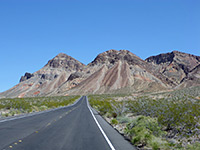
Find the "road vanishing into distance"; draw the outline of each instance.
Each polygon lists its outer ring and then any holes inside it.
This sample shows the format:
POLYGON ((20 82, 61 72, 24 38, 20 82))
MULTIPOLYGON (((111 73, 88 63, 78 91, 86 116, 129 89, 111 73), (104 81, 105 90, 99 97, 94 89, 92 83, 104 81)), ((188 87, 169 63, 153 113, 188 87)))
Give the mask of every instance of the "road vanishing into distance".
POLYGON ((127 141, 114 129, 94 110, 89 106, 88 101, 86 96, 83 96, 75 103, 73 105, 61 108, 32 115, 19 117, 14 118, 0 121, 0 150, 64 150, 134 150, 135 148, 127 141))

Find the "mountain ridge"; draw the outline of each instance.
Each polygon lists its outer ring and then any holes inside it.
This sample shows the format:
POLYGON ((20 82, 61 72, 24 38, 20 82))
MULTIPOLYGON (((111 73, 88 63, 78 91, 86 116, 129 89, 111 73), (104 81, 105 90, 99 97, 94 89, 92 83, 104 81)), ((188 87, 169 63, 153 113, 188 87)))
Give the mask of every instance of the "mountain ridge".
POLYGON ((22 97, 43 96, 60 95, 83 94, 96 94, 121 92, 125 93, 140 92, 152 92, 177 88, 187 87, 199 85, 200 75, 200 56, 185 53, 178 51, 174 51, 149 57, 144 60, 127 50, 116 50, 112 49, 99 54, 92 62, 87 65, 85 65, 67 54, 60 53, 46 63, 47 64, 39 70, 33 73, 25 73, 25 75, 21 77, 19 84, 4 92, 0 93, 0 97, 22 97))
POLYGON ((200 56, 196 56, 191 54, 184 53, 179 51, 173 51, 169 53, 160 54, 155 56, 148 57, 145 61, 151 64, 155 67, 155 72, 160 72, 165 76, 166 76, 170 79, 175 83, 178 84, 182 83, 184 78, 196 67, 200 64, 200 56))

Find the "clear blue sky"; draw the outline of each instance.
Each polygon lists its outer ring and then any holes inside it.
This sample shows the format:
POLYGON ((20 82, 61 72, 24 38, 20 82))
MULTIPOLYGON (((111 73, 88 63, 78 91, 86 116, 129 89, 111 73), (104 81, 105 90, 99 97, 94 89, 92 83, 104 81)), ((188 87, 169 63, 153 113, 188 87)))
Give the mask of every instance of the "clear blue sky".
POLYGON ((52 58, 61 52, 65 53, 86 64, 90 62, 100 53, 110 49, 127 49, 143 59, 156 54, 168 52, 176 50, 197 55, 200 55, 200 0, 0 0, 0 48, 1 54, 0 63, 1 67, 0 80, 0 92, 8 89, 18 83, 20 78, 25 72, 29 72, 33 73, 41 68, 46 64, 48 60, 52 58))

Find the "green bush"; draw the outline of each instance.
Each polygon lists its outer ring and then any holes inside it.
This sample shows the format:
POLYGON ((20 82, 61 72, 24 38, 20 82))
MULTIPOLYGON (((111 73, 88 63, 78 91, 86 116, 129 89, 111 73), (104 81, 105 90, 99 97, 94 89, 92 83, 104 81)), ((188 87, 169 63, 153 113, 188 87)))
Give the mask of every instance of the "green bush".
MULTIPOLYGON (((199 110, 200 105, 200 101, 192 101, 187 99, 187 98, 183 99, 169 100, 162 99, 156 100, 150 99, 147 97, 141 97, 137 99, 138 100, 128 102, 128 108, 136 115, 141 115, 154 117, 158 118, 158 123, 161 125, 166 127, 165 130, 167 131, 172 130, 176 132, 172 132, 178 134, 179 134, 183 136, 194 135, 199 128, 198 124, 200 116, 200 108, 199 110)), ((175 136, 175 134, 171 135, 168 136, 175 136)))
POLYGON ((59 96, 57 97, 41 97, 23 98, 5 98, 0 100, 0 109, 8 111, 8 113, 1 115, 4 117, 12 116, 23 113, 28 113, 38 111, 43 111, 45 110, 63 106, 66 106, 74 102, 81 96, 59 96))
POLYGON ((200 143, 196 143, 198 142, 195 143, 191 145, 188 145, 187 150, 200 150, 200 143))
POLYGON ((89 96, 89 101, 91 106, 99 111, 101 115, 105 115, 105 114, 109 113, 113 115, 114 115, 113 108, 111 105, 111 100, 109 99, 105 99, 101 100, 101 97, 99 97, 89 96))
POLYGON ((118 123, 129 123, 131 121, 130 118, 124 116, 120 116, 118 118, 117 116, 117 120, 120 122, 118 123))
POLYGON ((116 119, 112 119, 111 122, 111 124, 116 125, 118 124, 118 121, 116 119))
POLYGON ((143 146, 150 147, 154 149, 158 149, 162 148, 163 149, 167 149, 166 144, 167 142, 161 138, 163 137, 161 136, 165 135, 165 132, 161 130, 160 126, 158 124, 157 120, 154 118, 142 116, 140 116, 127 125, 125 132, 130 138, 132 143, 137 146, 143 146))
MULTIPOLYGON (((196 87, 190 89, 178 90, 174 92, 168 93, 164 93, 166 96, 166 98, 158 99, 154 99, 147 96, 143 96, 124 101, 122 102, 113 100, 112 95, 102 95, 104 96, 97 95, 89 96, 91 106, 98 110, 100 114, 110 118, 115 118, 121 123, 127 123, 127 127, 124 132, 131 137, 132 142, 136 145, 146 145, 154 149, 160 149, 158 148, 167 149, 174 149, 171 147, 175 147, 177 149, 183 149, 183 142, 188 143, 183 139, 188 139, 191 137, 197 137, 200 129, 200 100, 194 97, 200 96, 200 87, 196 87), (169 143, 162 139, 162 135, 166 138, 179 138, 179 143, 169 143), (126 113, 130 113, 136 116, 141 116, 136 119, 132 120, 125 117, 126 113)), ((195 149, 192 144, 193 148, 188 147, 188 149, 195 149)))

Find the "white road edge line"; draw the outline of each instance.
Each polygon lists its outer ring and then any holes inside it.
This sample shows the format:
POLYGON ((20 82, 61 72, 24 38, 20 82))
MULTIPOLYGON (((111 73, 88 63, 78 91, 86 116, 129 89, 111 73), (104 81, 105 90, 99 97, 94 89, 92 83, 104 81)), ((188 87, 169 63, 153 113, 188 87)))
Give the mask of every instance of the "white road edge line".
POLYGON ((89 103, 87 97, 86 98, 88 108, 90 111, 96 123, 100 130, 107 142, 111 149, 111 150, 115 150, 115 149, 110 140, 109 140, 107 136, 98 122, 91 109, 89 105, 89 103))
POLYGON ((21 116, 17 116, 13 118, 10 118, 6 119, 6 118, 2 120, 0 120, 0 124, 1 123, 14 120, 20 119, 33 116, 41 114, 46 113, 60 109, 69 107, 73 106, 77 103, 79 102, 82 97, 79 98, 79 99, 74 102, 74 103, 70 105, 57 108, 44 111, 36 112, 37 113, 32 113, 25 115, 21 116))

